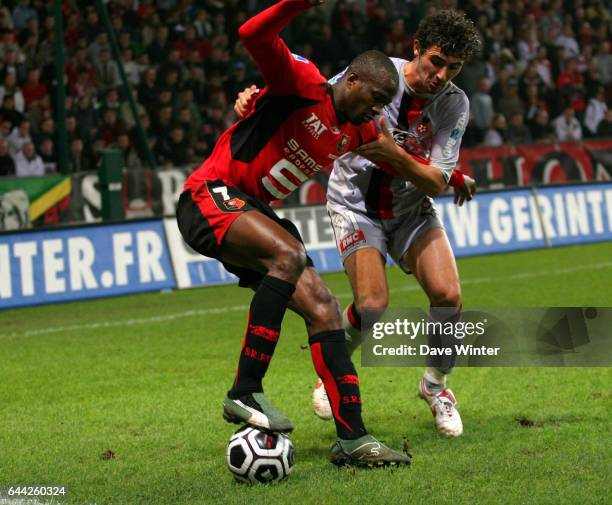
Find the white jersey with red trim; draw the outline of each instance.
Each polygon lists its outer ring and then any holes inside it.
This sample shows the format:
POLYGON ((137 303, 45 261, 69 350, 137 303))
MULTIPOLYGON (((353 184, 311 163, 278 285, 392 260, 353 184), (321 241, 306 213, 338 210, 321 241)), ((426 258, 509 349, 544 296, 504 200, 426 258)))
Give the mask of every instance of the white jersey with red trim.
MULTIPOLYGON (((403 69, 408 60, 392 58, 400 77, 400 86, 391 103, 384 108, 384 115, 397 143, 419 161, 440 169, 447 182, 458 160, 461 140, 469 119, 469 100, 463 91, 451 82, 440 92, 434 95, 418 95, 406 84, 403 69)), ((389 219, 410 211, 421 204, 426 195, 412 184, 379 169, 371 162, 353 153, 349 153, 335 160, 328 185, 327 198, 329 202, 344 206, 351 210, 364 213, 374 218, 389 219)), ((329 80, 333 83, 342 76, 343 72, 329 80)))

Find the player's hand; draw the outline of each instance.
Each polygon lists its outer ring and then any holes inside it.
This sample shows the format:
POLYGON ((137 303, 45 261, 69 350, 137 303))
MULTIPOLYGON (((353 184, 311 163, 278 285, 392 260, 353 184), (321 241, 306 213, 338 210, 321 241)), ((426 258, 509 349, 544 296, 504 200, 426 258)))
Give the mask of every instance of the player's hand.
POLYGON ((385 117, 381 115, 378 121, 381 130, 376 140, 363 145, 357 148, 354 152, 375 163, 392 163, 394 159, 403 152, 401 148, 396 143, 391 132, 387 127, 385 117))
POLYGON ((474 179, 464 174, 463 175, 463 185, 454 187, 454 203, 459 206, 462 206, 465 201, 469 201, 473 198, 476 191, 476 183, 474 179))
POLYGON ((241 118, 245 117, 251 110, 253 106, 254 102, 258 96, 260 92, 259 88, 255 85, 251 85, 250 87, 245 89, 239 93, 234 105, 234 110, 238 117, 241 118))

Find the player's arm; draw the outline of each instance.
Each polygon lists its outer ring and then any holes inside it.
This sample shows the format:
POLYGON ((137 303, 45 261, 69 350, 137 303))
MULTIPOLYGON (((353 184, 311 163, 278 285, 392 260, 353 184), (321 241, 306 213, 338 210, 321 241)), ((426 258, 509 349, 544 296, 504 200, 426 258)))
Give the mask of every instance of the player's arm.
MULTIPOLYGON (((234 104, 234 111, 238 118, 241 119, 247 116, 252 111, 255 102, 261 91, 257 86, 253 84, 247 88, 240 92, 239 92, 234 104)), ((331 84, 333 84, 339 80, 344 75, 346 68, 344 70, 327 81, 331 84)))
POLYGON ((387 127, 384 115, 379 118, 380 131, 376 140, 366 143, 353 151, 380 166, 385 170, 392 172, 397 176, 410 182, 423 191, 430 197, 435 197, 441 194, 446 190, 448 183, 440 169, 418 161, 410 155, 396 143, 390 131, 387 127))
POLYGON ((255 61, 261 72, 270 93, 277 94, 283 94, 295 91, 301 77, 300 70, 305 70, 299 67, 285 43, 279 35, 292 19, 302 12, 315 5, 321 4, 324 0, 282 0, 251 18, 240 27, 238 32, 240 39, 255 61))

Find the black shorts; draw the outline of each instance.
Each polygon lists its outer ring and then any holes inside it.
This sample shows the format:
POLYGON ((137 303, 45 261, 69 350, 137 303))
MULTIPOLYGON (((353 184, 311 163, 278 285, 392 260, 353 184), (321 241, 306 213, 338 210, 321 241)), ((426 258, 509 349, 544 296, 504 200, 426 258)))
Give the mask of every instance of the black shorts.
MULTIPOLYGON (((280 218, 270 206, 219 180, 206 181, 196 189, 187 189, 180 196, 176 211, 178 226, 185 242, 196 251, 205 256, 219 260, 227 271, 237 276, 241 287, 251 287, 258 284, 266 274, 262 272, 241 267, 221 261, 222 243, 226 233, 235 219, 245 212, 250 211, 258 211, 277 223, 303 244, 304 243, 295 225, 287 219, 280 218)), ((307 266, 313 266, 312 258, 307 257, 307 266)))

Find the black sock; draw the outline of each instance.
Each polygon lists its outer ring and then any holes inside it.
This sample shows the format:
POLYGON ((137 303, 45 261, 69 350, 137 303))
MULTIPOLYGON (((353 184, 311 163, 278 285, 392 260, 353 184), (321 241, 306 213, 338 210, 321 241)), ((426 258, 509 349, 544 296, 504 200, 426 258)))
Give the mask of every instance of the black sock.
POLYGON ((295 285, 275 277, 265 276, 262 280, 253 297, 250 307, 247 328, 244 339, 235 380, 233 387, 228 393, 229 397, 235 399, 246 394, 263 391, 262 380, 266 372, 280 334, 281 324, 289 301, 295 289, 295 285))
POLYGON ((361 400, 359 386, 359 380, 354 366, 349 357, 345 342, 344 329, 321 332, 309 338, 312 359, 317 373, 324 383, 334 416, 338 438, 346 439, 355 439, 367 434, 366 430, 361 417, 361 400))

